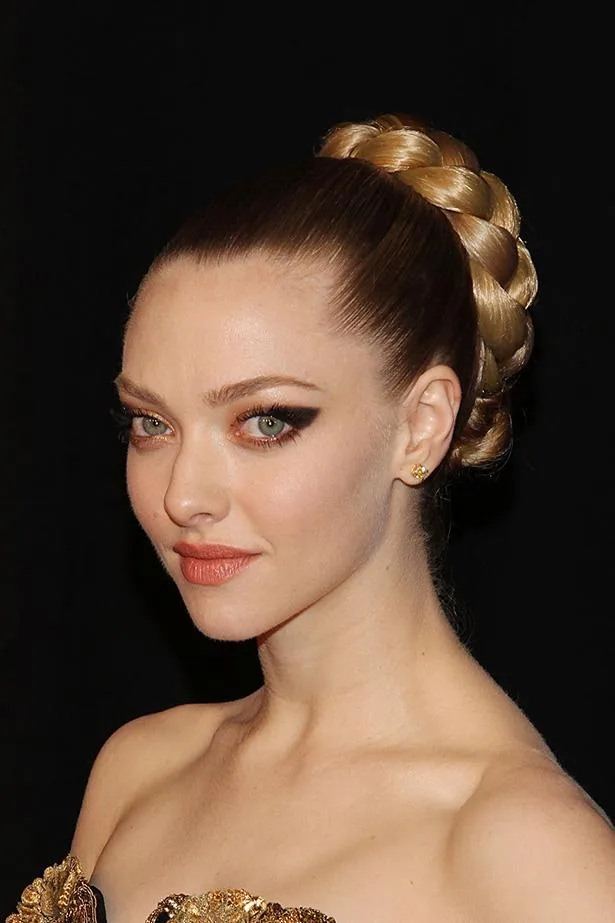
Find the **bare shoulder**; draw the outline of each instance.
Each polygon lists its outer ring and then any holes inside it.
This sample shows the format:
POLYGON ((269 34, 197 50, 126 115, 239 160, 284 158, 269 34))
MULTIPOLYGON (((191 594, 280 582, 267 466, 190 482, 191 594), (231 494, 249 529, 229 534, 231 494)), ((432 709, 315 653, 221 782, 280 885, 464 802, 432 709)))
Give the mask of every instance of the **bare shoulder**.
POLYGON ((545 923, 552 920, 561 923, 600 923, 615 918, 615 832, 611 823, 583 790, 549 759, 539 756, 535 758, 508 761, 488 770, 476 791, 459 812, 451 836, 450 848, 451 878, 457 899, 463 903, 477 922, 500 923, 545 923))
POLYGON ((89 875, 104 846, 126 809, 138 799, 206 750, 215 732, 225 719, 238 709, 239 703, 222 703, 210 705, 187 704, 134 719, 121 727, 105 742, 92 766, 71 847, 71 853, 78 857, 85 874, 89 875))

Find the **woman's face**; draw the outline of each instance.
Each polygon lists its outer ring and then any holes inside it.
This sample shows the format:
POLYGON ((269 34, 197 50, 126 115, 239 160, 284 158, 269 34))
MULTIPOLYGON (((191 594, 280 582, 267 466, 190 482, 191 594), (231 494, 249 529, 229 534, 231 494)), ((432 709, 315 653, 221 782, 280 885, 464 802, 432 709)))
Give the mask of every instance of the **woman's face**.
POLYGON ((127 471, 128 489, 134 512, 180 592, 197 627, 212 638, 241 639, 261 635, 314 604, 365 568, 387 535, 394 479, 393 452, 399 409, 382 394, 374 349, 356 339, 333 333, 328 322, 327 281, 324 271, 285 269, 261 256, 216 266, 180 259, 154 272, 142 286, 126 334, 122 374, 118 382, 120 398, 131 416, 127 471))

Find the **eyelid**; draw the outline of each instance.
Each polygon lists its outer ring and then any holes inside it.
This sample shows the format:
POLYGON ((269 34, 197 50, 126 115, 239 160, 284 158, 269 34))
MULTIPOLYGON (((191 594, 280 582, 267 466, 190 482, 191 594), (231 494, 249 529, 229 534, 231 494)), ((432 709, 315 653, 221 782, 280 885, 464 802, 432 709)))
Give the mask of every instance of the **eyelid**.
POLYGON ((316 418, 320 412, 320 408, 286 404, 270 403, 266 405, 262 404, 254 406, 247 410, 237 415, 236 422, 244 422, 249 419, 257 417, 273 417, 299 429, 307 428, 316 418))
POLYGON ((112 415, 120 430, 120 440, 126 443, 143 444, 161 439, 166 439, 175 432, 174 426, 163 417, 155 412, 138 407, 133 407, 126 403, 122 402, 119 410, 112 410, 112 415), (170 432, 159 433, 154 435, 134 433, 132 429, 134 420, 152 419, 160 423, 170 432))
POLYGON ((303 431, 307 429, 319 414, 320 408, 290 405, 274 404, 253 406, 236 417, 232 434, 234 438, 239 439, 250 447, 257 449, 268 449, 275 446, 281 447, 300 438, 303 431), (285 432, 276 436, 268 436, 263 434, 261 438, 245 434, 241 432, 243 425, 251 420, 268 417, 275 418, 290 428, 285 432))
POLYGON ((121 405, 121 411, 132 418, 138 418, 145 417, 159 420, 174 430, 174 427, 164 415, 155 411, 136 406, 131 406, 130 403, 122 402, 121 405))

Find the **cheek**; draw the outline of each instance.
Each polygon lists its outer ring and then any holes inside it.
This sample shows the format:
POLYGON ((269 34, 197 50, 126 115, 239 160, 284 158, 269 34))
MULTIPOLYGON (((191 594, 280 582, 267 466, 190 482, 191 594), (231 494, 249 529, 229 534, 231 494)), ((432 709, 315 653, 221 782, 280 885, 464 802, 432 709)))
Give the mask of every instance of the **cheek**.
POLYGON ((387 466, 379 447, 375 449, 346 445, 335 450, 310 453, 309 459, 298 452, 283 471, 278 471, 275 477, 265 479, 254 491, 252 509, 258 504, 260 524, 265 537, 275 545, 276 537, 291 538, 299 545, 311 545, 318 553, 320 543, 331 548, 331 542, 339 544, 341 538, 361 533, 367 537, 380 533, 387 514, 390 479, 386 478, 387 466), (271 527, 271 534, 267 535, 267 526, 271 527))
POLYGON ((133 512, 142 527, 148 535, 154 531, 157 523, 161 518, 160 510, 164 495, 163 479, 159 467, 152 464, 147 465, 147 460, 142 457, 137 457, 134 452, 129 450, 127 458, 126 473, 126 482, 128 495, 133 512))

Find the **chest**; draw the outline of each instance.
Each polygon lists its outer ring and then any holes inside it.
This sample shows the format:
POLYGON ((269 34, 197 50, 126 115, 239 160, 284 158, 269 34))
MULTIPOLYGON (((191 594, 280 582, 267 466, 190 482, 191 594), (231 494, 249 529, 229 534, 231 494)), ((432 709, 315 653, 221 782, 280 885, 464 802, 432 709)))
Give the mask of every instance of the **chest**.
POLYGON ((337 923, 366 921, 422 923, 453 920, 446 908, 445 853, 452 811, 408 790, 371 785, 351 772, 342 777, 333 772, 301 781, 276 778, 254 779, 242 784, 233 779, 185 777, 142 800, 125 814, 99 859, 93 878, 106 896, 109 923, 143 923, 161 898, 172 893, 199 894, 213 889, 240 888, 286 906, 310 906, 336 918, 337 923))

